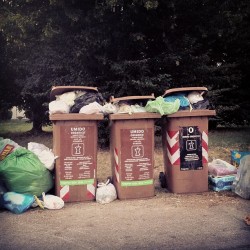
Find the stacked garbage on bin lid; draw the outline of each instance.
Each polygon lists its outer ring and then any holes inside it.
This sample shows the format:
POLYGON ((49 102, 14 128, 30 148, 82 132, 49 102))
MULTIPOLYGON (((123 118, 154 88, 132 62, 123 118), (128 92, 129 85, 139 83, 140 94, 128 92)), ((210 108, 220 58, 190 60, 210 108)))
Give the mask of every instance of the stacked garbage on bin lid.
POLYGON ((184 88, 176 88, 168 90, 166 90, 163 96, 161 96, 157 97, 154 101, 149 101, 146 106, 146 110, 149 112, 157 112, 161 114, 162 115, 169 115, 181 110, 188 110, 190 111, 198 109, 210 109, 210 105, 209 101, 206 97, 205 95, 207 91, 207 88, 203 87, 188 87, 184 88))
POLYGON ((32 142, 28 143, 28 149, 19 145, 14 141, 0 137, 0 208, 5 208, 16 214, 22 213, 32 206, 39 205, 34 201, 37 201, 43 207, 49 207, 45 200, 53 195, 44 195, 53 188, 53 172, 55 156, 45 145, 32 142))
MULTIPOLYGON (((72 91, 67 91, 60 94, 56 94, 55 96, 55 100, 52 100, 49 104, 49 111, 50 115, 58 113, 60 114, 71 113, 78 113, 91 114, 103 112, 103 106, 105 103, 105 101, 101 94, 101 93, 98 92, 96 88, 86 87, 86 89, 82 89, 78 86, 79 90, 77 90, 77 86, 72 86, 72 91)), ((58 89, 59 91, 61 86, 59 86, 58 89)))
POLYGON ((125 113, 129 114, 143 112, 147 112, 146 108, 145 110, 146 102, 150 99, 155 99, 154 95, 148 96, 144 96, 144 100, 139 96, 134 96, 131 99, 127 97, 123 100, 123 98, 115 98, 111 96, 108 102, 104 99, 101 93, 97 91, 97 88, 93 88, 81 89, 77 90, 77 86, 72 86, 72 90, 59 94, 55 95, 55 100, 52 100, 49 104, 49 111, 50 115, 55 114, 75 113, 88 114, 92 114, 101 113, 106 114, 125 113))

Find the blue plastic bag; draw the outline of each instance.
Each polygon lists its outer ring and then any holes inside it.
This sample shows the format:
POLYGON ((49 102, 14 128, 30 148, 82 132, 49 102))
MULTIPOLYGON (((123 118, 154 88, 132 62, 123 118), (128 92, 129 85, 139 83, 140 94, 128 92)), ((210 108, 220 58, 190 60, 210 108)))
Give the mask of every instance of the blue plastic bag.
POLYGON ((16 214, 20 214, 24 212, 29 209, 34 202, 35 200, 34 196, 29 194, 21 194, 14 192, 8 192, 3 195, 3 199, 4 207, 10 211, 16 214))

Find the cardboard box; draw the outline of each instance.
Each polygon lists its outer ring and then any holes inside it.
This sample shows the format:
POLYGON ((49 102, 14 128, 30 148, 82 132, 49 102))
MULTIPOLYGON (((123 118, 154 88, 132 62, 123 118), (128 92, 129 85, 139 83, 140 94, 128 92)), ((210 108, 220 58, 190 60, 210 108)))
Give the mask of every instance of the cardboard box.
POLYGON ((215 177, 210 175, 209 174, 208 179, 210 189, 215 190, 213 191, 218 191, 231 190, 234 179, 235 181, 236 175, 231 175, 215 177))

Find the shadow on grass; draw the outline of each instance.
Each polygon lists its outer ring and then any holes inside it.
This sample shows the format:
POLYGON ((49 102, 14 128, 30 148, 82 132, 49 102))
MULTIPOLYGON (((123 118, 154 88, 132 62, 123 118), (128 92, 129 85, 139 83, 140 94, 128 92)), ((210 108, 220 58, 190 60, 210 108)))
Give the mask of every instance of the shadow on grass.
POLYGON ((34 133, 30 131, 25 131, 27 132, 16 132, 0 133, 0 137, 7 138, 5 139, 10 139, 15 142, 19 144, 19 145, 27 148, 29 142, 35 142, 43 144, 48 147, 51 148, 52 148, 52 144, 53 138, 52 132, 42 131, 44 132, 38 133, 34 133))

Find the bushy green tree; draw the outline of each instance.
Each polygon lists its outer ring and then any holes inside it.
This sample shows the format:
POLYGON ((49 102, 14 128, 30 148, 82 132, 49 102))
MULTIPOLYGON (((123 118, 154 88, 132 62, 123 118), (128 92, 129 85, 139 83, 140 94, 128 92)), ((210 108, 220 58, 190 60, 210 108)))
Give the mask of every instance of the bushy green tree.
MULTIPOLYGON (((19 93, 14 99, 27 111, 32 121, 35 130, 41 130, 42 123, 48 122, 47 112, 51 87, 55 85, 84 85, 97 86, 104 96, 144 95, 153 93, 157 96, 163 94, 164 90, 172 87, 193 86, 208 86, 210 97, 217 107, 219 115, 224 119, 230 120, 230 116, 239 121, 245 119, 249 121, 247 114, 249 108, 248 73, 249 63, 249 4, 247 0, 240 1, 228 0, 172 0, 168 1, 160 0, 99 0, 95 1, 65 0, 19 0, 15 1, 1 0, 0 15, 1 34, 4 39, 2 43, 8 56, 8 64, 12 70, 10 75, 14 79, 19 93)), ((3 99, 7 103, 6 95, 3 94, 3 99)), ((5 84, 3 93, 7 93, 5 84)))

